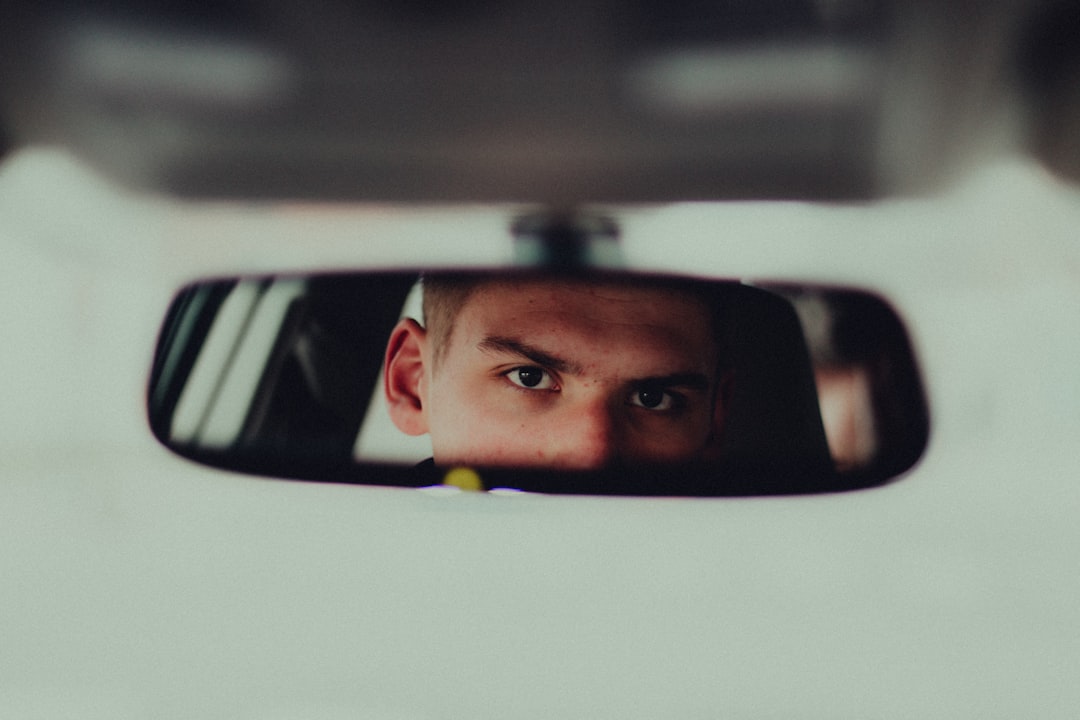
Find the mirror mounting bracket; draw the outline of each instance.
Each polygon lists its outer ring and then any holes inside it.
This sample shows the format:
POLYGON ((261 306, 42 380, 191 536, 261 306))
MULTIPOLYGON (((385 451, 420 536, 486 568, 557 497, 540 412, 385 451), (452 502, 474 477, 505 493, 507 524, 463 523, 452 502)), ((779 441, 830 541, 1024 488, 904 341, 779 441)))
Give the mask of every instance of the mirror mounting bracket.
POLYGON ((623 264, 619 240, 619 228, 613 219, 602 215, 567 211, 543 211, 520 216, 513 224, 511 232, 514 238, 514 262, 521 267, 550 269, 566 272, 599 268, 620 268, 623 264))

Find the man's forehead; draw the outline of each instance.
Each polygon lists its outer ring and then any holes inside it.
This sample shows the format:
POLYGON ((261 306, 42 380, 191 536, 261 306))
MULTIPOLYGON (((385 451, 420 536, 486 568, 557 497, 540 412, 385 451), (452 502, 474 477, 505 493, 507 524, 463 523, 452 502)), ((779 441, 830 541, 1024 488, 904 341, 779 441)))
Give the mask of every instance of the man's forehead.
POLYGON ((624 280, 551 279, 494 280, 480 284, 465 301, 463 308, 520 306, 525 309, 532 307, 539 311, 562 308, 572 310, 580 308, 593 309, 615 313, 641 314, 662 317, 670 315, 673 320, 693 320, 695 316, 705 317, 708 313, 708 304, 703 296, 687 288, 638 280, 624 280))
POLYGON ((612 351, 621 350, 656 359, 659 366, 676 361, 680 364, 712 364, 715 360, 716 343, 706 303, 702 298, 678 289, 646 285, 587 281, 531 280, 519 282, 493 282, 477 288, 462 309, 451 344, 476 346, 491 337, 511 338, 526 344, 538 344, 573 359, 608 348, 612 351))

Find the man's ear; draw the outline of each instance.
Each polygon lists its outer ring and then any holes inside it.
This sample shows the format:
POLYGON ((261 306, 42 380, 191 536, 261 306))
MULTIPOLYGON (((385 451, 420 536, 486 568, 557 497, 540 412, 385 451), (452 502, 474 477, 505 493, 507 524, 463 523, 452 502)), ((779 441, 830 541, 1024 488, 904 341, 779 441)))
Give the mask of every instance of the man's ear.
POLYGON ((426 331, 413 319, 403 319, 395 327, 388 341, 384 364, 384 393, 389 409, 391 419, 397 428, 408 435, 421 435, 429 432, 424 405, 424 347, 426 340, 426 331))
POLYGON ((718 380, 713 404, 712 431, 705 454, 705 460, 715 461, 720 459, 730 405, 733 392, 735 371, 730 370, 721 374, 718 380))

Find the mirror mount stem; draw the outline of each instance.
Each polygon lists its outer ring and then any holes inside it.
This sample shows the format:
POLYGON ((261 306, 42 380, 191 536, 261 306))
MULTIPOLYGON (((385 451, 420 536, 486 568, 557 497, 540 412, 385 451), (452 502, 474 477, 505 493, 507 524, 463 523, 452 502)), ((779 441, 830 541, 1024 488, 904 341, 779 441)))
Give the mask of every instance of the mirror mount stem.
POLYGON ((618 227, 612 219, 601 215, 567 212, 537 212, 520 217, 513 223, 512 232, 514 239, 514 262, 521 267, 542 268, 568 272, 600 268, 618 268, 623 266, 618 227))

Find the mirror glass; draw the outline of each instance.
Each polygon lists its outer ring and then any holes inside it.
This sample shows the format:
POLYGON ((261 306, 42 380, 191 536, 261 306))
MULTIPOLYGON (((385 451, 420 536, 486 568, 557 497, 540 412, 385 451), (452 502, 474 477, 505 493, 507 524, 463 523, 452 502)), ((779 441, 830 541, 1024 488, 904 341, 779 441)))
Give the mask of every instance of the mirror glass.
POLYGON ((199 462, 255 474, 312 480, 423 487, 449 484, 468 489, 627 495, 722 496, 825 492, 877 486, 911 468, 924 449, 929 431, 926 404, 908 336, 892 307, 870 293, 849 289, 777 283, 749 283, 602 272, 557 275, 501 269, 496 271, 408 271, 218 279, 192 284, 178 294, 163 324, 147 394, 152 431, 171 450, 199 462))

